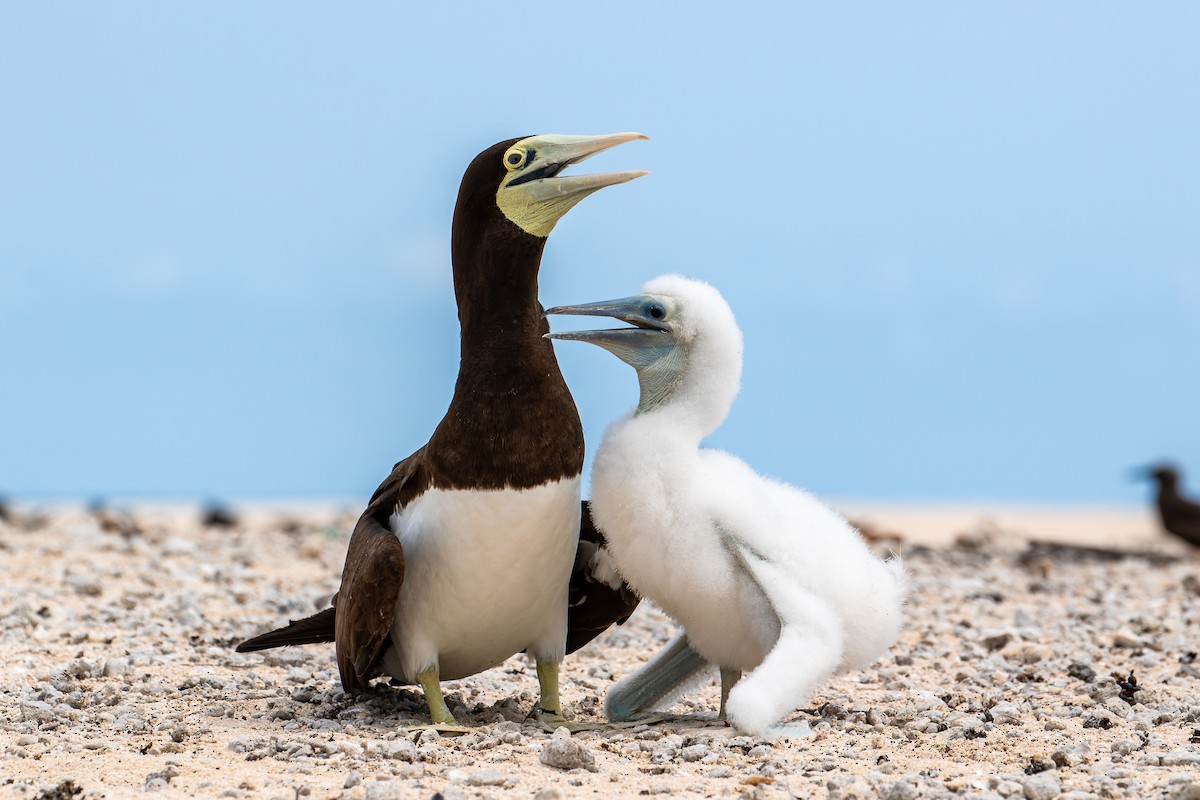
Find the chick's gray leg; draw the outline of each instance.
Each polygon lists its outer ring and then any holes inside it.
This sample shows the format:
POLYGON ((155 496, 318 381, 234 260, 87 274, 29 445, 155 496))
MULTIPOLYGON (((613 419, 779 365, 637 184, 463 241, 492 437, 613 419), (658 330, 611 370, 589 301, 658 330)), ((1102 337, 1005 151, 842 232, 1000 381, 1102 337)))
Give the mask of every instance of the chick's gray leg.
POLYGON ((675 695, 679 689, 709 666, 705 659, 692 648, 685 633, 680 633, 663 651, 634 673, 618 682, 606 695, 605 712, 608 719, 615 722, 629 721, 647 714, 675 695))
POLYGON ((720 667, 720 674, 721 685, 720 706, 717 720, 726 721, 727 717, 727 703, 730 692, 734 686, 742 677, 742 671, 725 667, 720 667))

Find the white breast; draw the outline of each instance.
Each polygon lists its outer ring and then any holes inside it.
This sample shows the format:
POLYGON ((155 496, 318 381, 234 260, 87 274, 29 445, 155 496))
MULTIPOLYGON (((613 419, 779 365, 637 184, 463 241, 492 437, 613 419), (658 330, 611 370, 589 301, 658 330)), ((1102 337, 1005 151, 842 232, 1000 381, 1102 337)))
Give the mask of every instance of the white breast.
POLYGON ((636 418, 611 425, 597 453, 591 477, 591 504, 594 520, 607 539, 609 550, 626 582, 684 626, 695 649, 709 661, 749 671, 759 664, 779 636, 778 620, 758 586, 743 575, 707 513, 713 496, 723 488, 708 486, 697 448, 684 447, 658 429, 636 418))
POLYGON ((458 679, 491 668, 526 648, 536 657, 561 659, 565 646, 568 584, 577 546, 580 520, 580 477, 576 476, 543 486, 519 490, 428 490, 391 517, 391 526, 404 547, 406 571, 395 614, 392 636, 394 646, 383 660, 386 671, 397 679, 414 683, 417 672, 437 663, 442 680, 458 679))

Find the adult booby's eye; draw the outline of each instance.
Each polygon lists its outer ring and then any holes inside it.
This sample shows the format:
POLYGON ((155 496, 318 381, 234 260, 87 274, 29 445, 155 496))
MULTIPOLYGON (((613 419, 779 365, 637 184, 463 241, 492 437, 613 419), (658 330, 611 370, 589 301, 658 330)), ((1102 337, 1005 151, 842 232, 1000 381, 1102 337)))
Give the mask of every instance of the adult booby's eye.
POLYGON ((647 312, 652 319, 661 320, 665 317, 666 313, 665 309, 660 303, 652 303, 647 307, 647 312))
POLYGON ((525 150, 510 150, 505 157, 505 165, 510 170, 514 170, 520 168, 525 164, 527 156, 525 150))

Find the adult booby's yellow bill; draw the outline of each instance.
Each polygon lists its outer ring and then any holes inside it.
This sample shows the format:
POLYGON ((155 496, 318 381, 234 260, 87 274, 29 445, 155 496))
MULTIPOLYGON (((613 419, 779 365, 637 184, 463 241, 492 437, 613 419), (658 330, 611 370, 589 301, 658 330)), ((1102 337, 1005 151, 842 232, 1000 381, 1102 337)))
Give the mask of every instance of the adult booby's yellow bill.
POLYGON ((441 695, 439 679, 458 679, 495 666, 524 649, 536 659, 541 693, 539 710, 552 721, 561 719, 557 671, 568 641, 568 593, 572 599, 570 640, 573 649, 629 614, 636 602, 632 594, 587 582, 589 555, 596 547, 579 541, 581 520, 580 479, 584 456, 583 433, 577 410, 558 368, 537 294, 539 267, 547 235, 566 212, 591 192, 647 174, 633 171, 565 177, 564 168, 617 145, 645 137, 634 132, 599 136, 533 136, 500 142, 475 157, 462 179, 452 224, 452 263, 461 330, 461 365, 451 405, 427 444, 399 463, 376 491, 352 533, 339 590, 330 609, 240 644, 239 651, 335 640, 342 684, 350 692, 380 674, 423 686, 434 725, 455 722, 441 695))

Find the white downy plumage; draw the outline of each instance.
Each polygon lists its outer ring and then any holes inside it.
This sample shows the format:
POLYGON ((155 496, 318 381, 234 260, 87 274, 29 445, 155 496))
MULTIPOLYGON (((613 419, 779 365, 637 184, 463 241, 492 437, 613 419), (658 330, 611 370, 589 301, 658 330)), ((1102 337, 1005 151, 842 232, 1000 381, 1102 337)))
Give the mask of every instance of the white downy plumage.
MULTIPOLYGON (((883 654, 898 636, 907 582, 899 559, 879 560, 845 519, 805 491, 760 475, 731 454, 699 446, 724 420, 740 387, 743 339, 729 306, 715 289, 706 284, 670 274, 649 282, 642 296, 584 308, 623 308, 625 313, 608 313, 639 326, 625 331, 654 340, 651 356, 638 356, 611 331, 603 345, 639 369, 643 400, 637 411, 611 424, 597 453, 591 477, 593 519, 606 537, 611 555, 625 581, 683 625, 686 643, 709 664, 748 673, 728 694, 727 717, 738 729, 761 736, 800 735, 808 726, 780 726, 780 720, 801 705, 834 673, 866 667, 883 654), (629 310, 640 303, 649 314, 629 310), (670 346, 654 330, 670 335, 670 346)), ((661 656, 613 687, 605 704, 612 717, 647 711, 636 699, 651 696, 660 704, 671 693, 656 691, 665 685, 682 686, 700 663, 661 656)), ((562 334, 555 337, 590 340, 588 334, 562 334)), ((603 313, 565 309, 561 313, 603 313)))

